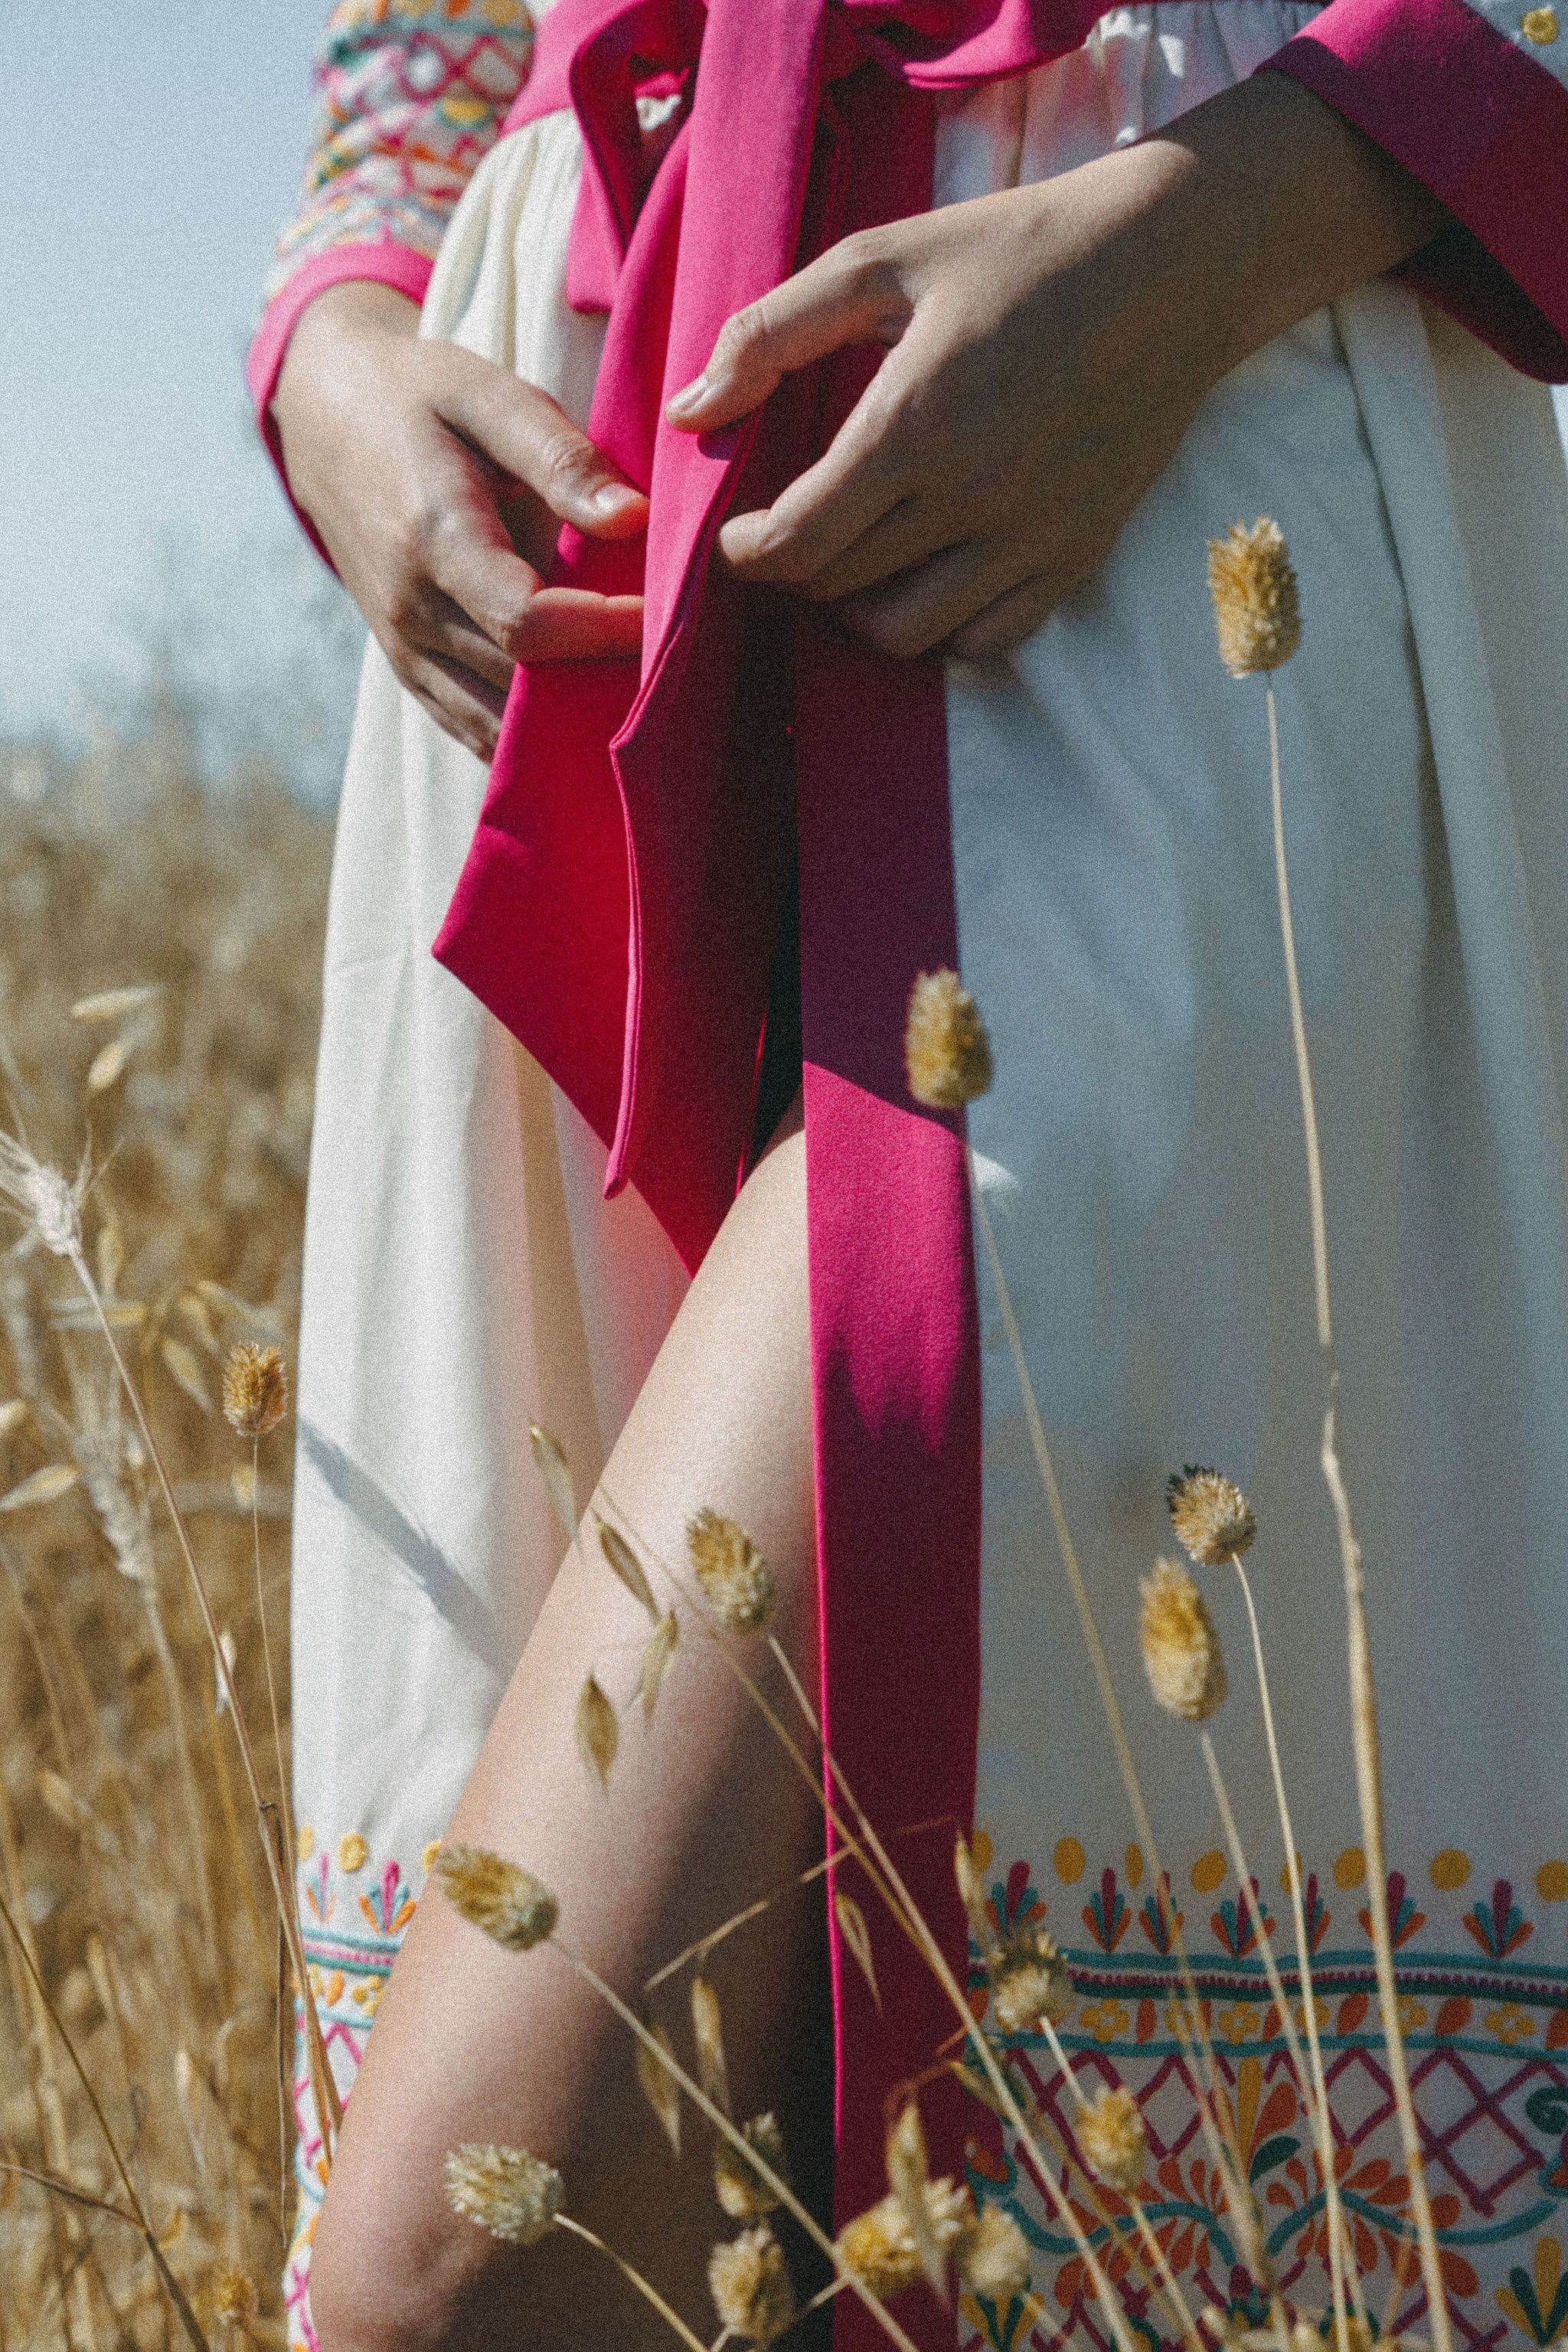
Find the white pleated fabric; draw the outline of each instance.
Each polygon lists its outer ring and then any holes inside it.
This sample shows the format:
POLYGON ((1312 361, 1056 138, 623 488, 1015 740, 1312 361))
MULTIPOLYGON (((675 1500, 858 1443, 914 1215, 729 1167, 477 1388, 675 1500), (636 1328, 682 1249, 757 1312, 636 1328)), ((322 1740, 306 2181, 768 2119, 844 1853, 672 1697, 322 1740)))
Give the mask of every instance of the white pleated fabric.
MULTIPOLYGON (((1149 1790, 1169 1894, 1133 1834, 1040 1491, 995 1294, 982 1273, 985 1484, 979 1827, 998 1928, 1041 1921, 1068 1953, 1079 1995, 1062 2038, 1085 2085, 1125 2080, 1145 2116, 1149 2214, 1187 2298, 1255 2312, 1258 2290, 1203 2144, 1175 2030, 1171 1916, 1179 1911, 1281 2281, 1303 2310, 1327 2304, 1321 2178, 1258 1957, 1258 1910, 1299 2004, 1293 1938, 1235 1575, 1201 1571, 1230 1658, 1231 1696, 1213 1726, 1258 1888, 1238 1891, 1192 1729, 1160 1717, 1143 1692, 1136 1634, 1138 1578, 1172 1542, 1161 1497, 1171 1469, 1215 1461, 1246 1484, 1262 1525, 1252 1563, 1291 1792, 1355 2252, 1380 2316, 1409 2233, 1409 2188, 1390 2126, 1351 1764, 1338 1557, 1317 1458, 1326 1388, 1313 1328, 1304 1161, 1276 914, 1264 689, 1219 667, 1203 572, 1208 535, 1267 511, 1285 528, 1301 582, 1305 641, 1278 681, 1288 848, 1324 1152, 1343 1454, 1366 1561, 1389 1782, 1390 1905, 1456 2324, 1466 2345, 1546 2328, 1557 2293, 1568 2177, 1568 1822, 1560 1729, 1568 1676, 1568 1227, 1562 1114, 1568 966, 1563 915, 1568 492, 1547 394, 1384 282, 1306 321, 1224 381, 1101 570, 1006 667, 950 677, 950 750, 961 955, 991 1030, 998 1075, 970 1130, 1071 1522, 1149 1790)), ((402 694, 371 647, 339 824, 306 1259, 294 1609, 296 1769, 307 1927, 345 2088, 422 1875, 560 1554, 526 1447, 531 1418, 563 1439, 585 1496, 683 1294, 675 1255, 635 1193, 602 1202, 603 1150, 543 1076, 427 954, 478 813, 484 774, 402 694)), ((1118 8, 1076 55, 1036 74, 942 101, 938 202, 1052 175, 1146 133, 1250 71, 1315 13, 1268 0, 1118 8)), ((480 168, 447 232, 424 325, 519 371, 586 418, 602 325, 566 308, 563 263, 580 162, 575 125, 553 116, 504 141, 480 168)), ((1033 2245, 1034 2297, 964 2304, 966 2329, 996 2347, 1107 2339, 1067 2236, 1016 2151, 975 2152, 975 2189, 1011 2204, 1033 2245)), ((1063 2173, 1150 2346, 1178 2336, 1072 2167, 1063 2173)), ((305 2294, 315 2157, 307 2128, 289 2296, 296 2340, 311 2343, 305 2294)), ((1074 2105, 1037 2037, 1013 2059, 1067 2140, 1074 2105)))

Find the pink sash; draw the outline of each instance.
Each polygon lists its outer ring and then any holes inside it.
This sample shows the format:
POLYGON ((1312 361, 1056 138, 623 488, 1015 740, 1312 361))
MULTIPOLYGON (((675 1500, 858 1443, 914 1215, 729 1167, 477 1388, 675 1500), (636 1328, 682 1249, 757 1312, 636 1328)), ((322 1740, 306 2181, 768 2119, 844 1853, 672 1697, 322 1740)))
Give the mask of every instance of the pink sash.
MULTIPOLYGON (((957 961, 942 668, 896 665, 850 645, 801 607, 741 593, 708 560, 731 501, 763 503, 823 446, 868 379, 879 354, 852 353, 784 384, 758 421, 697 439, 663 423, 662 402, 700 371, 725 319, 849 231, 930 208, 934 110, 927 92, 1016 72, 1077 46, 1099 12, 1092 0, 910 0, 900 8, 816 0, 562 0, 542 26, 532 76, 507 129, 572 104, 587 150, 570 262, 571 300, 610 314, 589 434, 652 499, 647 541, 600 544, 563 531, 552 579, 647 598, 642 664, 542 665, 517 674, 477 835, 436 950, 558 1081, 610 1147, 607 1191, 634 1181, 693 1267, 732 1200, 747 1150, 772 953, 797 841, 823 1697, 830 1739, 861 1801, 892 1846, 963 1982, 968 1937, 952 1879, 952 1829, 972 1817, 979 1694, 980 1395, 973 1268, 962 1122, 914 1105, 901 1070, 904 1011, 916 972, 957 961), (643 195, 636 93, 689 73, 701 54, 690 115, 643 195)), ((881 2195, 887 2102, 949 2042, 956 2021, 926 1971, 868 1896, 882 2011, 834 1937, 840 2219, 881 2195)), ((963 2156, 959 2095, 946 2083, 922 2096, 934 2166, 957 2173, 963 2156)), ((954 2320, 922 2292, 899 2315, 931 2347, 951 2343, 954 2320)), ((845 2352, 886 2340, 847 2295, 836 2307, 845 2352)))

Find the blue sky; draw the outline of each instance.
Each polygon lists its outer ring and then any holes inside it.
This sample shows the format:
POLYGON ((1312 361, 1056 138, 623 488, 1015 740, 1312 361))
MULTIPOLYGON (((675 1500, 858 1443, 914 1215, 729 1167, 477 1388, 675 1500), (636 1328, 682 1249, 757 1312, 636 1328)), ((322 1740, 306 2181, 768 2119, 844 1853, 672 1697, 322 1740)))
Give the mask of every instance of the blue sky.
POLYGON ((310 61, 330 0, 72 0, 70 7, 29 7, 6 43, 5 232, 0 242, 0 735, 79 722, 112 678, 136 675, 149 640, 163 634, 199 671, 237 664, 247 648, 269 677, 325 637, 327 690, 341 698, 347 632, 321 589, 249 425, 240 370, 274 234, 294 203, 308 134, 310 61))
POLYGON ((151 645, 229 718, 229 739, 268 735, 305 716, 316 731, 307 781, 328 791, 354 663, 355 630, 286 513, 248 420, 240 370, 274 234, 294 201, 308 131, 310 61, 330 0, 72 0, 69 7, 31 6, 5 47, 5 233, 0 243, 0 736, 81 727, 123 681, 143 674, 151 645))

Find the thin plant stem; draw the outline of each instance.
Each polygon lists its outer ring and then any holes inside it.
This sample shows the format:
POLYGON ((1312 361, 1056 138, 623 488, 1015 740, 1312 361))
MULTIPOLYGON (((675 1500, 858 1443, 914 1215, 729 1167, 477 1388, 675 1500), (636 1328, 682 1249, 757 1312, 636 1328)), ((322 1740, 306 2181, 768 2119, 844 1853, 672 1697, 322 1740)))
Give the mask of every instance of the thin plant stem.
POLYGON ((552 2226, 566 2231, 605 2256, 688 2347, 688 2352, 710 2352, 707 2345, 675 2311, 647 2278, 593 2231, 565 2213, 556 2214, 552 2226))
MULTIPOLYGON (((826 1785, 810 1771, 777 1716, 693 1596, 686 1595, 697 1608, 699 1620, 793 1758, 801 1765, 830 1826, 842 1841, 863 1847, 858 1858, 891 1914, 935 1976, 1005 2107, 1006 2116, 1031 2156, 1096 2289, 1121 2352, 1136 2352, 1122 2311, 1070 2204, 1030 2135, 1014 2094, 979 2028, 933 1934, 856 1798, 829 1747, 822 1739, 817 1719, 796 1675, 784 1661, 791 1689, 821 1746, 826 1785), (854 1816, 859 1839, 849 1839, 828 1792, 835 1786, 854 1816)), ((677 1591, 684 1590, 665 1563, 659 1563, 677 1591)), ((761 2159, 753 2154, 748 2159, 767 2177, 761 2159)), ((658 2045, 639 2027, 651 2048, 658 2045)))
POLYGON ((1368 1911, 1384 2034, 1385 2053, 1417 2231, 1423 2276, 1436 2352, 1452 2352, 1452 2336, 1426 2172, 1425 2155, 1412 2094, 1400 2021, 1388 1916, 1379 1735, 1363 1590, 1362 1555, 1354 1532, 1335 1444, 1334 1415, 1331 1404, 1324 1421, 1321 1464, 1333 1504, 1342 1559, 1347 1608, 1349 1674, 1358 1799, 1371 1889, 1368 1911))
POLYGON ((1270 758, 1273 841, 1281 938, 1301 1109, 1308 1171, 1316 1315, 1320 1346, 1331 1359, 1332 1342, 1324 1196, 1315 1100, 1298 972, 1283 825, 1281 771, 1276 700, 1271 680, 1266 688, 1270 758))
POLYGON ((187 1811, 190 1814, 194 1864, 203 1931, 203 1950, 200 1966, 205 1973, 215 1965, 217 1944, 203 1809, 195 1769, 189 1722, 174 1654, 163 1619, 156 1592, 149 1585, 142 1591, 153 1644, 163 1682, 187 1811))
POLYGON ((841 1856, 837 1855, 816 1862, 745 1907, 703 1937, 691 1943, 644 1981, 643 1993, 649 1994, 693 1960, 701 1960, 739 1928, 765 1913, 781 1895, 807 1885, 828 1872, 841 1856))
POLYGON ((211 1602, 165 1464, 81 1249, 77 1244, 68 1254, 74 1273, 93 1307, 158 1478, 232 1715, 279 1916, 289 1938, 290 1958, 306 2025, 310 2076, 323 2149, 330 2158, 334 2136, 342 2122, 342 2104, 328 2062, 311 1988, 292 1889, 283 1883, 274 1845, 264 1823, 264 1800, 247 1725, 211 1602))
MULTIPOLYGON (((1359 2317, 1367 2318, 1356 2263, 1342 2263, 1342 2255, 1351 2253, 1349 2231, 1339 2196, 1331 2107, 1324 2069, 1297 1845, 1288 1802, 1259 1626, 1249 1579, 1239 1553, 1231 1554, 1231 1563, 1237 1575, 1246 1605, 1274 1791, 1286 1856, 1286 1883, 1291 1904, 1303 2014, 1310 2066, 1314 2128, 1324 2174, 1331 2235, 1331 2269, 1338 2352, 1350 2352, 1344 2313, 1343 2283, 1347 2275, 1359 2317)), ((1286 2011, 1282 2009, 1296 2070, 1301 2075, 1301 2058, 1286 2011)))
MULTIPOLYGON (((1071 1537, 992 1222, 969 1153, 972 1196, 1021 1391, 1034 1454, 1110 1730, 1134 1824, 1154 1872, 1156 1886, 1166 1878, 1099 1630, 1071 1537)), ((1218 2170, 1232 2177, 1237 2194, 1237 2212, 1246 2238, 1247 2264, 1276 2306, 1279 2300, 1239 2148, 1226 2147, 1211 2093, 1194 2079, 1194 2091, 1211 2158, 1218 2170)), ((1172 1905, 1172 1939, 1191 2024, 1190 2035, 1178 2006, 1178 2036, 1191 2063, 1193 2041, 1196 2042, 1211 2087, 1217 2079, 1217 2069, 1190 1962, 1172 1905)))
POLYGON ((1362 1555, 1354 1530, 1336 1445, 1335 1405, 1338 1380, 1333 1353, 1323 1179, 1310 1059, 1297 973, 1282 815, 1282 791, 1276 704, 1271 682, 1267 690, 1275 857, 1281 930, 1302 1115, 1311 1218, 1311 1246, 1319 1339, 1328 1366, 1329 1399, 1320 1463, 1334 1509, 1346 1604, 1350 1695, 1359 1811, 1373 1889, 1369 1915, 1390 2079, 1411 2191, 1436 2352, 1452 2352, 1452 2334, 1398 2010, 1388 1920, 1380 1747, 1369 1635, 1365 1616, 1362 1555))
MULTIPOLYGON (((1317 2105, 1312 2078, 1306 2063, 1279 1969, 1265 1929, 1260 1896, 1251 1901, 1259 1956, 1272 2000, 1279 2011, 1299 2089, 1310 2110, 1324 2178, 1330 2234, 1331 2278, 1339 2352, 1351 2352, 1346 2324, 1345 2281, 1342 2259, 1344 2223, 1337 2192, 1331 2134, 1325 2098, 1321 2112, 1317 2105)), ((1255 1885, 1213 1742, 1206 1727, 1201 1734, 1201 1746, 1241 1898, 1247 1900, 1247 1889, 1255 1885)), ((1288 1862, 1288 1875, 1294 1875, 1294 1860, 1288 1862)))
POLYGON ((259 1436, 253 1436, 253 1454, 251 1469, 251 1512, 258 1622, 262 1647, 285 1845, 291 1863, 297 1848, 289 1776, 280 1729, 280 1718, 270 1643, 264 1584, 259 1531, 259 1436))
POLYGON ((549 1941, 623 2022, 721 2135, 726 2138, 801 2226, 901 2352, 917 2352, 906 2332, 843 2259, 837 2246, 784 2179, 706 2093, 615 1990, 587 1962, 552 1937, 549 1941))
MULTIPOLYGON (((1171 2315, 1174 2318, 1194 2352, 1206 2352, 1189 2309, 1141 2201, 1131 2195, 1125 2197, 1142 2248, 1156 2274, 1171 2315)), ((1078 2110, 1084 2113, 1089 2106, 1050 2018, 1043 2015, 1038 2021, 1078 2110)))
POLYGON ((0 1916, 18 1951, 38 1998, 62 2043, 85 2095, 154 2264, 195 2352, 211 2351, 182 2287, 167 2263, 139 2193, 124 2162, 117 2140, 70 2035, 56 2008, 21 1928, 4 1895, 0 1895, 0 1916))

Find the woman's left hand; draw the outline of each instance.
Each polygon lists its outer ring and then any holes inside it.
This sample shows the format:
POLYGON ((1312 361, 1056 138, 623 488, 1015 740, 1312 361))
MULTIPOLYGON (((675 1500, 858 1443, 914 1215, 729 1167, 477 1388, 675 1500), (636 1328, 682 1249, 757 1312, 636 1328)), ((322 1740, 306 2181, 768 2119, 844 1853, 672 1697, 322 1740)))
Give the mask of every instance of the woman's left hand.
POLYGON ((1103 560, 1139 499, 1166 467, 1205 394, 1231 365, 1309 310, 1414 251, 1443 219, 1432 198, 1360 133, 1300 86, 1272 74, 1222 94, 1161 135, 1061 176, 851 236, 724 326, 703 374, 668 404, 672 424, 710 431, 751 412, 788 373, 847 345, 879 341, 891 348, 828 450, 765 510, 731 516, 721 532, 721 555, 743 580, 785 586, 826 604, 882 651, 907 658, 935 649, 982 661, 1019 645, 1103 560))

